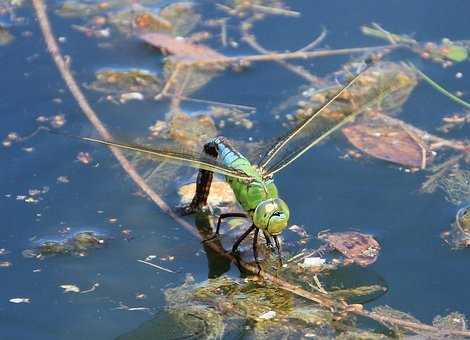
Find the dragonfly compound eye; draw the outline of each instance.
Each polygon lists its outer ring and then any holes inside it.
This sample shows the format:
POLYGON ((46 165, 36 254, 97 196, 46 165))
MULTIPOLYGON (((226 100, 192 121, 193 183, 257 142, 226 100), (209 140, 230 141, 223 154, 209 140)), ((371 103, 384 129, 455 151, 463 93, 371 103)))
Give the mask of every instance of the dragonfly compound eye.
POLYGON ((263 201, 257 206, 253 215, 253 221, 257 227, 268 232, 271 235, 279 235, 287 226, 289 218, 289 210, 285 202, 278 198, 263 201))

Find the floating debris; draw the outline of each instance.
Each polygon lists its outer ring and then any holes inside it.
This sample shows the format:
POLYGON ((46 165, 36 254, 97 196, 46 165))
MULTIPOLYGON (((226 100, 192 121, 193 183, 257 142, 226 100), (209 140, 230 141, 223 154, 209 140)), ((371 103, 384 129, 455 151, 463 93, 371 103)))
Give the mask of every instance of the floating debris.
MULTIPOLYGON (((129 96, 129 93, 138 93, 140 101, 147 96, 154 96, 162 90, 162 80, 155 74, 147 70, 139 69, 120 70, 108 69, 103 69, 95 73, 96 80, 87 87, 95 91, 111 94, 118 96, 129 96)), ((125 98, 124 98, 126 102, 130 98, 125 98)))
POLYGON ((79 152, 76 157, 77 160, 81 163, 86 165, 90 164, 93 160, 92 156, 87 152, 79 152))
POLYGON ((453 168, 448 174, 448 175, 439 179, 439 186, 445 191, 447 200, 456 205, 460 205, 465 203, 470 202, 470 171, 457 168, 453 168))
POLYGON ((66 121, 65 116, 62 114, 61 114, 53 116, 50 120, 50 123, 53 128, 61 128, 64 124, 65 126, 66 121))
MULTIPOLYGON (((338 120, 352 112, 362 112, 367 106, 367 110, 376 110, 391 113, 398 111, 407 99, 417 83, 417 74, 411 68, 401 63, 385 62, 380 62, 366 70, 354 85, 346 91, 334 102, 329 105, 323 112, 321 116, 330 120, 338 120)), ((318 108, 329 100, 342 87, 337 80, 346 77, 357 72, 358 64, 352 63, 324 79, 317 85, 306 88, 302 87, 299 94, 289 99, 278 107, 274 112, 275 114, 292 110, 292 106, 296 106, 295 114, 287 119, 293 121, 304 120, 312 115, 318 108)))
POLYGON ((109 10, 111 6, 116 6, 116 1, 109 2, 89 3, 81 1, 70 0, 63 3, 60 8, 55 11, 60 16, 67 18, 81 18, 94 15, 99 15, 105 10, 109 10))
POLYGON ((62 285, 59 285, 61 286, 59 287, 64 289, 64 293, 70 293, 70 292, 74 293, 78 293, 80 292, 80 288, 78 286, 71 284, 66 284, 62 285))
POLYGON ((13 298, 9 300, 9 302, 17 304, 24 303, 31 303, 31 299, 29 298, 19 297, 21 298, 13 298))
POLYGON ((192 61, 200 61, 223 60, 225 56, 206 46, 199 44, 195 44, 183 38, 179 37, 176 38, 170 35, 161 33, 142 34, 141 39, 150 45, 159 48, 165 53, 171 54, 175 61, 192 61))
POLYGON ((39 240, 36 247, 32 249, 27 249, 23 251, 23 256, 29 258, 41 258, 54 255, 64 255, 85 256, 87 251, 90 249, 99 248, 103 247, 106 239, 104 235, 100 235, 91 231, 85 231, 76 233, 62 240, 39 240))
POLYGON ((66 176, 61 176, 57 177, 57 183, 59 183, 66 184, 70 182, 69 178, 66 176))
POLYGON ((201 115, 191 116, 182 112, 175 112, 170 117, 168 124, 167 138, 176 142, 187 148, 199 151, 202 150, 202 145, 217 135, 217 130, 214 122, 212 118, 206 115, 201 115))
POLYGON ((452 330, 463 331, 468 329, 465 315, 457 312, 453 312, 445 316, 441 316, 439 315, 434 318, 432 324, 436 327, 445 332, 445 331, 452 330))
POLYGON ((451 226, 450 230, 444 231, 441 235, 444 240, 454 249, 461 249, 466 247, 470 247, 470 206, 466 206, 461 208, 457 211, 455 222, 451 226))
POLYGON ((439 45, 433 42, 429 42, 421 43, 406 35, 400 35, 389 32, 385 30, 377 24, 373 24, 372 27, 366 26, 362 26, 361 29, 364 34, 387 40, 393 44, 400 44, 406 46, 418 54, 425 59, 430 59, 437 62, 444 63, 447 61, 456 62, 461 62, 467 60, 468 56, 468 51, 467 42, 452 41, 445 37, 439 45))
POLYGON ((8 268, 12 267, 13 264, 9 261, 0 261, 0 268, 8 268))
POLYGON ((379 244, 373 237, 373 236, 356 232, 340 232, 336 233, 325 232, 318 234, 318 239, 328 243, 328 245, 335 249, 347 258, 347 262, 349 261, 365 267, 375 262, 377 259, 381 248, 379 244))
POLYGON ((406 129, 401 125, 393 125, 382 120, 380 115, 370 113, 360 118, 360 121, 342 129, 343 133, 352 144, 363 152, 373 157, 409 167, 423 169, 433 160, 434 156, 427 142, 423 140, 412 131, 406 129))
POLYGON ((142 93, 138 92, 131 92, 127 93, 124 93, 120 95, 119 101, 123 104, 127 103, 128 101, 139 100, 141 100, 140 101, 144 99, 144 95, 142 93))
POLYGON ((36 118, 36 122, 40 124, 44 124, 46 123, 50 125, 51 127, 56 129, 60 128, 66 124, 66 120, 65 115, 61 114, 60 114, 49 117, 46 117, 41 115, 36 118))
POLYGON ((300 266, 304 268, 319 267, 323 266, 325 264, 326 260, 319 257, 307 257, 303 259, 303 263, 300 264, 300 266))
POLYGON ((368 286, 364 286, 353 288, 346 289, 342 289, 334 290, 327 293, 335 298, 342 299, 347 299, 353 297, 358 298, 363 297, 367 297, 381 295, 389 290, 385 287, 380 285, 372 285, 368 286))
POLYGON ((1 22, 0 25, 0 46, 3 46, 8 44, 12 42, 14 39, 13 35, 8 31, 6 27, 2 26, 1 22))
POLYGON ((247 129, 252 129, 255 123, 251 117, 255 110, 254 108, 252 109, 246 108, 243 110, 239 108, 234 105, 234 107, 213 105, 209 109, 209 115, 214 118, 218 120, 218 125, 221 129, 231 125, 234 126, 241 126, 247 129))
POLYGON ((162 33, 169 34, 173 36, 185 36, 189 33, 199 24, 201 17, 195 10, 195 6, 190 2, 178 2, 167 5, 159 11, 155 9, 141 6, 142 2, 138 8, 127 8, 117 12, 109 13, 108 18, 109 22, 112 24, 121 32, 128 35, 135 35, 136 31, 141 34, 146 33, 162 33))
POLYGON ((277 15, 291 17, 299 17, 302 13, 295 11, 291 10, 285 5, 283 1, 277 0, 252 0, 244 1, 236 0, 232 0, 223 5, 219 4, 218 7, 226 12, 232 16, 242 17, 240 18, 253 16, 261 19, 264 15, 277 15))

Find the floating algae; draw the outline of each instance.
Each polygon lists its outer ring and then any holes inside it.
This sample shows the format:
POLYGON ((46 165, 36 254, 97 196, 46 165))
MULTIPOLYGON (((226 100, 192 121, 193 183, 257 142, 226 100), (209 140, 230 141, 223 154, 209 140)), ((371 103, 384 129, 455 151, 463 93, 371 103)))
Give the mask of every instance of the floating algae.
MULTIPOLYGON (((385 321, 382 322, 395 332, 395 337, 400 338, 416 338, 414 337, 407 337, 407 335, 416 334, 416 337, 420 339, 436 340, 441 339, 464 339, 464 337, 458 337, 454 335, 449 335, 449 331, 467 331, 467 325, 465 316, 457 312, 453 312, 445 316, 436 316, 433 320, 433 326, 439 329, 441 331, 433 332, 413 329, 412 333, 406 326, 400 326, 389 324, 385 321)), ((373 312, 385 318, 393 318, 407 322, 414 323, 419 323, 419 320, 408 314, 394 309, 387 305, 383 306, 380 306, 373 308, 373 312)))
POLYGON ((167 289, 165 293, 167 307, 164 315, 144 324, 134 331, 119 339, 150 339, 155 338, 157 334, 161 336, 170 332, 173 336, 198 338, 203 339, 219 339, 225 337, 237 337, 261 339, 283 338, 287 339, 310 338, 371 339, 385 339, 384 335, 356 328, 354 317, 335 313, 318 305, 312 304, 272 285, 246 280, 235 279, 224 276, 198 283, 189 274, 185 283, 178 287, 167 289))
POLYGON ((140 34, 145 33, 154 33, 158 32, 165 33, 175 36, 184 36, 188 34, 199 24, 201 17, 195 10, 195 6, 190 2, 178 2, 169 5, 160 10, 140 6, 137 8, 129 8, 109 15, 109 21, 121 32, 126 34, 133 35, 137 32, 140 34))
MULTIPOLYGON (((417 78, 415 72, 405 65, 400 63, 386 62, 381 62, 369 68, 360 78, 359 77, 353 86, 344 93, 333 103, 325 110, 324 116, 333 119, 337 119, 352 112, 363 107, 367 104, 374 103, 373 105, 367 105, 368 109, 372 110, 376 109, 387 112, 394 112, 400 109, 403 104, 408 98, 411 92, 417 83, 417 78)), ((330 99, 342 86, 338 83, 337 79, 356 72, 347 68, 336 73, 332 76, 326 78, 324 82, 315 87, 304 88, 301 93, 301 96, 290 100, 290 102, 295 101, 298 108, 293 117, 298 120, 303 120, 311 116, 315 110, 330 99)), ((349 68, 354 67, 353 63, 349 68)))
POLYGON ((467 202, 470 202, 470 171, 466 170, 458 169, 453 169, 447 176, 440 179, 439 184, 442 189, 446 192, 446 198, 452 203, 456 205, 460 205, 467 202))
POLYGON ((64 255, 85 256, 88 250, 96 248, 100 248, 104 246, 106 238, 105 236, 92 231, 82 231, 60 240, 40 240, 36 242, 37 246, 32 249, 23 250, 23 255, 26 257, 34 257, 39 258, 56 255, 64 255))
POLYGON ((237 330, 242 322, 251 324, 249 332, 257 338, 267 338, 274 331, 277 335, 301 336, 318 328, 329 327, 333 320, 333 312, 299 301, 288 293, 270 285, 259 285, 251 281, 246 282, 225 277, 220 277, 197 284, 188 279, 181 287, 168 289, 165 293, 169 311, 177 323, 183 327, 186 327, 189 334, 196 334, 202 338, 219 338, 225 334, 229 334, 237 330), (190 320, 200 320, 195 322, 190 320))
POLYGON ((106 69, 98 71, 95 75, 96 79, 89 86, 90 89, 100 92, 112 94, 120 94, 134 92, 144 93, 145 95, 154 96, 162 90, 162 80, 155 74, 146 70, 137 69, 121 70, 106 69))
POLYGON ((458 210, 456 215, 455 222, 451 226, 450 230, 443 232, 441 235, 446 242, 450 244, 453 249, 459 249, 470 246, 470 205, 467 205, 458 210))

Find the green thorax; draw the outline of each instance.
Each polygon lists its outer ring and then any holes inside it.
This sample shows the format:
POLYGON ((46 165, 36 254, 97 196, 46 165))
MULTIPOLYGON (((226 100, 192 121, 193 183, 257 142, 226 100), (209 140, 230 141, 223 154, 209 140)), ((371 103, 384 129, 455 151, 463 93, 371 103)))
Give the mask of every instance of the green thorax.
POLYGON ((245 180, 226 176, 226 180, 229 184, 234 192, 238 202, 242 205, 243 209, 250 213, 254 211, 258 204, 266 200, 276 198, 278 197, 278 192, 273 180, 271 179, 264 179, 259 169, 251 164, 248 159, 247 159, 220 138, 216 138, 212 141, 217 145, 219 156, 223 163, 246 174, 252 178, 252 180, 245 180))

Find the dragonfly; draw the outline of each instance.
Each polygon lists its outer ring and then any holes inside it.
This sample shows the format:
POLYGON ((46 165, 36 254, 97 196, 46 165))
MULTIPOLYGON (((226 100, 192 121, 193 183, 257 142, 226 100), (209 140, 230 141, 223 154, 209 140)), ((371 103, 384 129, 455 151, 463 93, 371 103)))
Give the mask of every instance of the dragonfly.
POLYGON ((196 184, 196 191, 191 202, 183 211, 187 214, 199 211, 206 206, 214 173, 223 175, 233 191, 237 200, 244 212, 223 213, 219 215, 214 236, 218 237, 221 223, 226 218, 246 218, 252 221, 251 226, 234 242, 231 252, 237 259, 239 245, 253 232, 253 256, 260 272, 261 269, 257 248, 259 232, 263 233, 268 247, 276 249, 280 263, 282 267, 282 257, 279 237, 288 225, 290 216, 289 208, 285 201, 281 199, 274 181, 274 175, 290 165, 310 149, 355 118, 365 107, 359 108, 337 120, 327 120, 323 114, 329 105, 340 98, 347 90, 351 88, 370 66, 372 62, 366 59, 361 70, 351 77, 349 81, 307 118, 275 141, 256 164, 244 156, 233 147, 226 138, 221 136, 211 139, 205 144, 201 153, 164 147, 130 144, 88 137, 76 137, 84 141, 101 144, 147 155, 153 159, 187 166, 199 169, 196 184))

